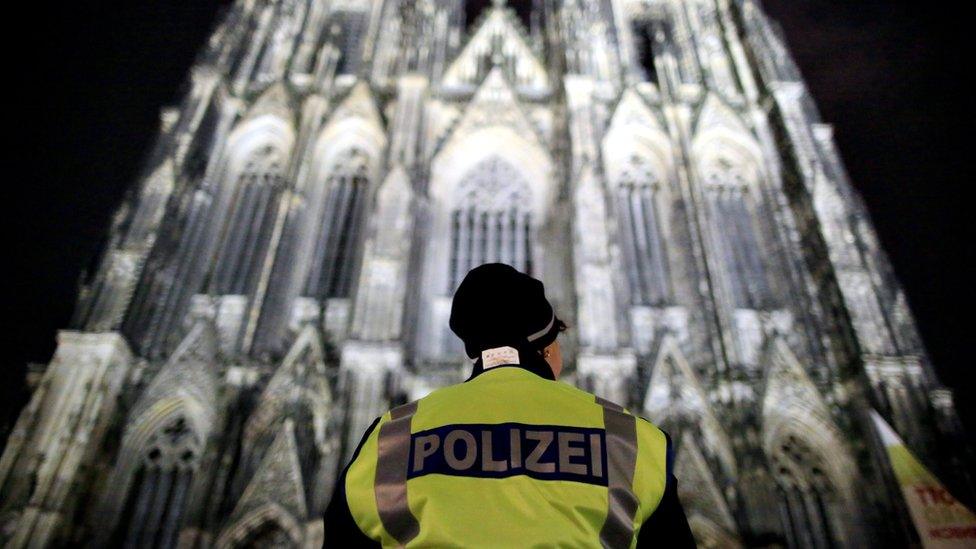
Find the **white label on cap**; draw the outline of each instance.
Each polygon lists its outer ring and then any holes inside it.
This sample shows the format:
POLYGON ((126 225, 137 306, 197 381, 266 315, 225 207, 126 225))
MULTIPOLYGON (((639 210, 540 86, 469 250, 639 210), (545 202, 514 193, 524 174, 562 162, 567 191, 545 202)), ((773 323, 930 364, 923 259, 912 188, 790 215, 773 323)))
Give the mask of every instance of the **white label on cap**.
POLYGON ((484 369, 488 369, 497 366, 507 364, 520 364, 519 355, 518 351, 514 348, 506 346, 483 350, 481 354, 484 369))

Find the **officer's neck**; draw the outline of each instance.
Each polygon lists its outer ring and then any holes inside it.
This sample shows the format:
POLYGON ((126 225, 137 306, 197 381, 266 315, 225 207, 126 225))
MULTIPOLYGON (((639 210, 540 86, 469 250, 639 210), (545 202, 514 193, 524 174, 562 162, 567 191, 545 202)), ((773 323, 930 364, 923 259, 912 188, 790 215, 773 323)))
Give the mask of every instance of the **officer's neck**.
POLYGON ((476 360, 471 374, 466 381, 473 379, 486 372, 490 372, 500 368, 520 368, 533 373, 545 379, 551 380, 555 380, 555 376, 553 370, 545 360, 540 357, 536 360, 523 360, 517 364, 502 364, 485 369, 481 357, 476 360))

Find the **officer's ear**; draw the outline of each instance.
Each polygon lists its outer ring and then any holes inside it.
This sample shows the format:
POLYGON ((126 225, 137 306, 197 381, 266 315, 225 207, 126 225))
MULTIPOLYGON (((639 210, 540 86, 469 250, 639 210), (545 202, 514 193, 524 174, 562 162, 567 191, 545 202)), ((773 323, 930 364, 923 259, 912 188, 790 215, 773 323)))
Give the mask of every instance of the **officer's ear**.
POLYGON ((542 350, 542 354, 543 358, 547 363, 553 372, 554 378, 558 379, 561 373, 563 365, 560 346, 557 338, 549 345, 542 350))

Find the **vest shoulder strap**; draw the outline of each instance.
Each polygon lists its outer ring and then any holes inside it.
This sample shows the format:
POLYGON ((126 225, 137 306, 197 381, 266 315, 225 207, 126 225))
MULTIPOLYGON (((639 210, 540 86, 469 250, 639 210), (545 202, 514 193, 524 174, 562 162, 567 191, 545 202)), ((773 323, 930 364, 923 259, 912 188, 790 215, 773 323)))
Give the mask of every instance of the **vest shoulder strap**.
POLYGON ((603 547, 629 547, 634 534, 634 518, 640 502, 633 490, 633 482, 637 461, 638 447, 636 418, 626 412, 619 405, 596 396, 596 402, 602 406, 606 438, 608 495, 608 507, 605 521, 600 532, 600 539, 603 547))
POLYGON ((419 534, 419 522, 409 509, 407 495, 407 475, 411 434, 411 421, 419 406, 415 401, 395 408, 390 413, 391 419, 381 425, 378 437, 377 463, 374 490, 377 511, 384 528, 400 545, 405 545, 419 534))

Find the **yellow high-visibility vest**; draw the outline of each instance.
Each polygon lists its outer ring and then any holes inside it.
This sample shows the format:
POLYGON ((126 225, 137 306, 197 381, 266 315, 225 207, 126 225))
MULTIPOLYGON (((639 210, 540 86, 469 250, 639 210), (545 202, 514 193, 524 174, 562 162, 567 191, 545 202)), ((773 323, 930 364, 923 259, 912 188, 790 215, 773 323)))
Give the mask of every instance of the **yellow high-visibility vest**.
POLYGON ((563 383, 548 380, 517 366, 489 369, 465 383, 440 389, 417 401, 398 407, 384 415, 364 442, 347 472, 345 488, 349 509, 356 524, 368 536, 387 546, 469 547, 592 546, 633 547, 641 524, 655 511, 664 494, 667 476, 667 437, 657 427, 614 404, 563 383))

